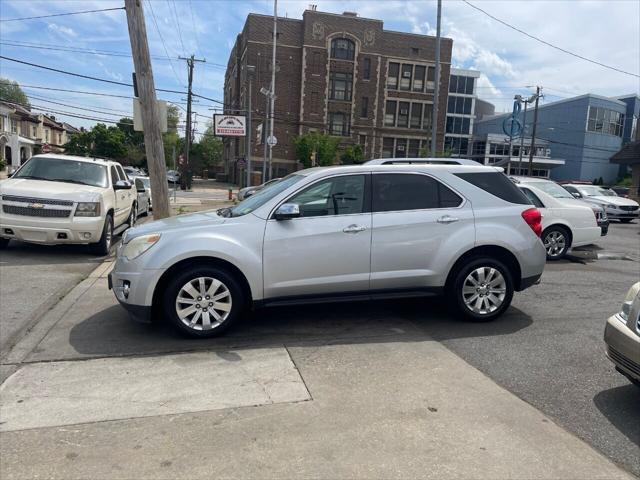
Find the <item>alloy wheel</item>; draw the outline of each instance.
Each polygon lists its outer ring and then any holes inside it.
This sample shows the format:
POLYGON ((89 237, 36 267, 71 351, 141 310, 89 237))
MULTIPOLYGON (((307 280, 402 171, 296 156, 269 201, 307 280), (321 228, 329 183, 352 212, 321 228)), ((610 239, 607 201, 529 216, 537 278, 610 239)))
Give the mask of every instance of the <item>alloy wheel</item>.
POLYGON ((497 310, 503 303, 507 292, 506 281, 500 271, 492 267, 480 267, 470 272, 463 283, 462 290, 462 294, 464 302, 468 309, 477 314, 483 315, 491 313, 497 310))
POLYGON ((211 277, 197 277, 188 282, 179 290, 175 304, 176 314, 183 324, 192 329, 202 331, 215 329, 227 320, 232 308, 232 299, 230 290, 223 282, 211 277))
POLYGON ((548 256, 553 257, 557 257, 561 255, 564 251, 566 246, 566 239, 563 233, 557 230, 553 230, 546 235, 544 241, 544 246, 547 252, 548 256))
POLYGON ((137 219, 137 207, 134 203, 131 208, 129 223, 130 228, 134 227, 137 219))

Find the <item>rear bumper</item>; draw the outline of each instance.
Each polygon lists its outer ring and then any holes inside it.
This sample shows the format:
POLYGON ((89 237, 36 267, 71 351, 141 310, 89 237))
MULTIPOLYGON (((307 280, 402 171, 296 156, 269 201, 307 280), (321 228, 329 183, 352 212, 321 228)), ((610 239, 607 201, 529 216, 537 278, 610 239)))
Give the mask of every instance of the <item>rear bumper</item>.
POLYGON ((540 275, 535 275, 530 277, 522 278, 520 282, 520 285, 517 291, 521 291, 526 289, 532 286, 540 283, 542 274, 538 274, 540 275))
POLYGON ((625 376, 640 381, 640 337, 629 328, 622 320, 618 314, 610 317, 607 321, 604 334, 604 340, 606 344, 606 352, 607 356, 625 376))

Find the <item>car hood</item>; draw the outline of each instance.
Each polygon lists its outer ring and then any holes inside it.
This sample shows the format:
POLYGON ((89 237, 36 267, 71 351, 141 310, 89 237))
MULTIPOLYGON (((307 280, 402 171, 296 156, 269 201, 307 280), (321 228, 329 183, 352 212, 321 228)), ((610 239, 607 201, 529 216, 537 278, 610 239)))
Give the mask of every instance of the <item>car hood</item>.
POLYGON ((77 201, 98 201, 106 188, 72 183, 17 178, 19 179, 8 179, 0 183, 0 194, 5 195, 11 195, 44 199, 68 200, 77 201))
POLYGON ((216 214, 216 210, 209 210, 195 213, 180 215, 142 224, 128 230, 127 238, 132 238, 147 234, 168 232, 201 227, 209 227, 223 224, 227 219, 216 214))
POLYGON ((638 203, 633 200, 627 198, 614 196, 590 196, 589 199, 597 201, 600 203, 616 205, 617 206, 638 206, 638 203))

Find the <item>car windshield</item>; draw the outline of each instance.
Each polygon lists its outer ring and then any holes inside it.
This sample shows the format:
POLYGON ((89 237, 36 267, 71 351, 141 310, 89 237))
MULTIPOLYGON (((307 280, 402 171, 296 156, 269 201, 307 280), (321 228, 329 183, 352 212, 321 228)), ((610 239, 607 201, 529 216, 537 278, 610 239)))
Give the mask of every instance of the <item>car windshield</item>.
POLYGON ((20 178, 52 181, 81 184, 99 187, 107 187, 107 171, 105 166, 93 163, 89 161, 81 161, 57 158, 53 157, 32 157, 19 171, 14 174, 12 178, 20 178))
POLYGON ((139 178, 142 182, 145 187, 146 188, 150 188, 150 182, 149 178, 147 178, 139 177, 139 178))
POLYGON ((304 175, 292 174, 276 182, 271 184, 260 190, 253 195, 232 208, 227 208, 219 210, 219 214, 226 217, 235 217, 245 215, 252 212, 291 186, 303 179, 304 175))
POLYGON ((617 196, 614 191, 609 190, 596 186, 581 186, 577 187, 578 191, 584 196, 617 196))
MULTIPOLYGON (((559 185, 551 181, 547 181, 543 182, 533 182, 529 183, 529 184, 555 198, 574 198, 569 192, 559 185)), ((525 184, 528 182, 524 182, 525 184)))

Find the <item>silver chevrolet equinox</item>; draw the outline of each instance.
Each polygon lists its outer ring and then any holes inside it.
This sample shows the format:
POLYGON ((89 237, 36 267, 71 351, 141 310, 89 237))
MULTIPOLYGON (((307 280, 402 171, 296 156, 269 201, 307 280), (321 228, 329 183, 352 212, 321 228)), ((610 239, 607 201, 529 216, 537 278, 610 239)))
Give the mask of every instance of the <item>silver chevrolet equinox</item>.
POLYGON ((520 291, 540 281, 547 255, 540 239, 541 215, 498 167, 424 164, 363 165, 313 168, 297 172, 267 187, 234 207, 174 217, 134 227, 126 232, 108 281, 118 300, 136 319, 150 320, 163 317, 182 332, 204 338, 220 334, 240 319, 245 309, 257 305, 446 294, 455 313, 471 321, 492 321, 509 307, 514 291, 520 291))

